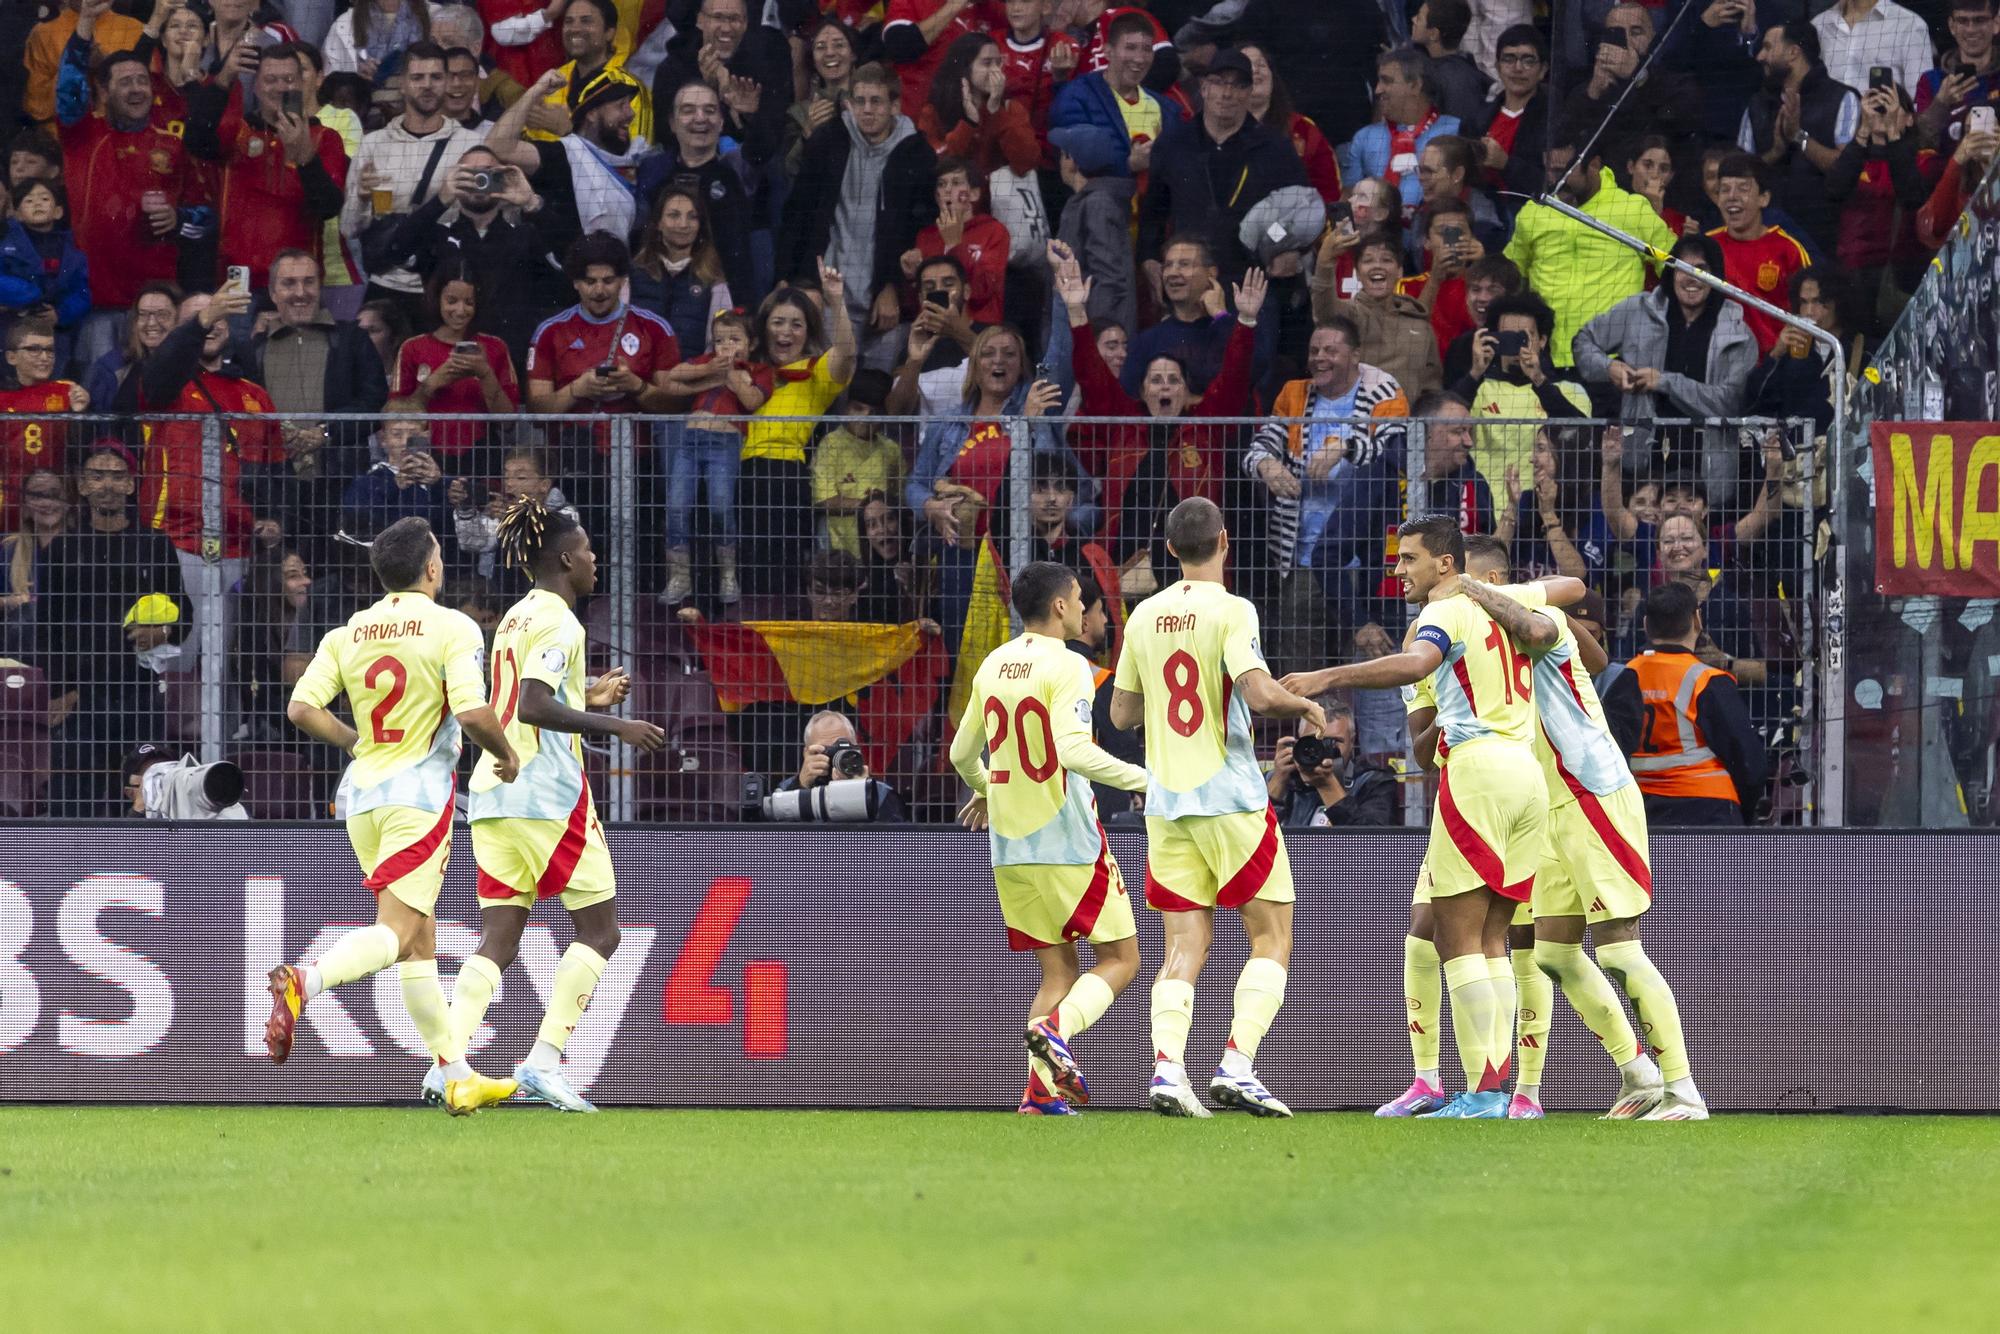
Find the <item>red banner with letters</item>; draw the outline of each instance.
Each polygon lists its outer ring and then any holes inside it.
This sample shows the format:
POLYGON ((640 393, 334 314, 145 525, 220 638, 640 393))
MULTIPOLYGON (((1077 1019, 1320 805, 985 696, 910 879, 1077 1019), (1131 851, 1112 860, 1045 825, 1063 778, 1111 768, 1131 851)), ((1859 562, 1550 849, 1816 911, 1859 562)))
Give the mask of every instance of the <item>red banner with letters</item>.
POLYGON ((2000 597, 2000 423, 1876 422, 1871 435, 1876 507, 1876 591, 1894 596, 2000 597))

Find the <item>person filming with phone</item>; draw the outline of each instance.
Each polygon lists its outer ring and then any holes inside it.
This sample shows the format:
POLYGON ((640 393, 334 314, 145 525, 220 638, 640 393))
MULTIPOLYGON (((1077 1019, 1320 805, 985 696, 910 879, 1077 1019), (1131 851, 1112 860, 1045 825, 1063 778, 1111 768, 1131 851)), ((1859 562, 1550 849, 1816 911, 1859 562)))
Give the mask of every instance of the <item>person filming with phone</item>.
POLYGON ((2000 47, 1996 47, 1996 0, 1950 0, 1948 26, 1954 44, 1943 52, 1938 66, 1923 74, 1911 92, 1925 142, 1948 154, 1968 133, 1995 130, 1996 110, 2000 110, 2000 47))
POLYGON ((1549 344, 1556 320, 1548 305, 1530 291, 1500 297, 1488 306, 1485 327, 1473 333, 1471 371, 1448 389, 1470 404, 1474 418, 1494 417, 1498 423, 1479 426, 1473 460, 1500 507, 1513 506, 1522 488, 1521 479, 1532 477, 1531 459, 1537 429, 1528 418, 1583 418, 1589 414, 1589 399, 1581 386, 1570 379, 1557 379, 1559 373, 1549 362, 1549 344))
POLYGON ((262 290, 275 259, 286 250, 301 251, 318 263, 326 221, 340 214, 350 161, 339 133, 305 117, 299 45, 283 42, 257 50, 247 45, 232 49, 229 62, 254 71, 248 95, 236 78, 186 88, 186 144, 194 156, 220 165, 219 249, 223 266, 248 268, 250 290, 262 290))

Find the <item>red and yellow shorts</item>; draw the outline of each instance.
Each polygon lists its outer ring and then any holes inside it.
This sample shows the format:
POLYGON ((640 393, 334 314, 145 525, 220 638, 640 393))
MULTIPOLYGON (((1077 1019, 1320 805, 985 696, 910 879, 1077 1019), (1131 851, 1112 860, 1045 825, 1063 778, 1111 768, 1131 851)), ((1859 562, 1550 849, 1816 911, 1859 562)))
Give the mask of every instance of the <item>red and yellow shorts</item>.
POLYGON ((1011 951, 1031 951, 1084 939, 1094 944, 1125 940, 1137 934, 1134 914, 1119 866, 1106 845, 1095 864, 1023 864, 994 866, 994 879, 1011 951))
POLYGON ((1184 817, 1171 820, 1147 814, 1148 855, 1146 900, 1149 907, 1165 912, 1195 911, 1219 907, 1238 909, 1253 899, 1277 903, 1293 903, 1295 892, 1286 848, 1280 832, 1274 807, 1260 811, 1184 817))
MULTIPOLYGON (((1433 886, 1427 860, 1420 868, 1412 896, 1413 905, 1429 905, 1433 896, 1433 886)), ((1517 907, 1510 925, 1515 926, 1531 926, 1534 918, 1534 912, 1529 903, 1523 901, 1517 907)), ((1539 875, 1536 882, 1538 893, 1541 882, 1539 875)))
POLYGON ((1484 887, 1515 902, 1528 902, 1546 853, 1548 799, 1540 765, 1528 747, 1491 738, 1454 748, 1442 772, 1426 856, 1433 898, 1450 897, 1484 887))
POLYGON ((421 915, 433 916, 452 849, 453 806, 449 801, 442 811, 428 811, 406 806, 384 806, 348 815, 345 822, 350 841, 364 874, 364 885, 378 896, 385 890, 421 915))
POLYGON ((1648 849, 1649 843, 1642 793, 1634 782, 1603 798, 1585 791, 1576 800, 1549 812, 1549 851, 1537 875, 1533 893, 1534 912, 1539 916, 1582 916, 1592 923, 1638 917, 1650 909, 1652 886, 1648 849))
POLYGON ((561 894, 563 906, 573 912, 613 898, 616 882, 608 849, 587 788, 568 820, 500 818, 478 820, 472 823, 472 839, 477 869, 477 894, 482 908, 508 902, 529 911, 537 901, 561 894))

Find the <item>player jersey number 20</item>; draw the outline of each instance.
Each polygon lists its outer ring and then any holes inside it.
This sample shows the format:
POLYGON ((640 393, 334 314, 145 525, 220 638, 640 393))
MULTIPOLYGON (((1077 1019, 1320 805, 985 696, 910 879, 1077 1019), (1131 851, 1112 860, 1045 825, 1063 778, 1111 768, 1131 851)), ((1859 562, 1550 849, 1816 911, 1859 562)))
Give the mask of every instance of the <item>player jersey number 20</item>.
MULTIPOLYGON (((1044 783, 1055 774, 1058 762, 1050 717, 1041 699, 1025 696, 1017 704, 1012 717, 1015 754, 1021 771, 1032 783, 1044 783), (1032 754, 1028 739, 1031 721, 1039 724, 1041 760, 1038 764, 1032 754)), ((989 743, 994 760, 998 761, 1009 732, 1009 716, 1004 704, 996 697, 988 697, 983 711, 987 719, 991 738, 989 743)), ((990 771, 990 782, 1003 783, 1009 780, 1010 770, 996 765, 990 771)))

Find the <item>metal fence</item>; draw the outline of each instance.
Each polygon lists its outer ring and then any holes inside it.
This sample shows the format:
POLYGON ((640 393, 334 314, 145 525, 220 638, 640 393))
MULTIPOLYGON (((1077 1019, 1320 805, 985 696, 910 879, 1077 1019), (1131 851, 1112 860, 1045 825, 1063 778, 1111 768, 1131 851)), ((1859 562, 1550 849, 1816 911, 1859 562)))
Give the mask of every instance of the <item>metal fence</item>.
MULTIPOLYGON (((1813 534, 1822 516, 1810 422, 1495 419, 877 417, 858 413, 821 418, 471 417, 54 417, 42 422, 48 468, 23 467, 5 480, 13 596, 0 623, 0 814, 103 817, 129 808, 120 766, 136 745, 153 743, 243 765, 254 816, 324 816, 342 758, 290 729, 283 705, 321 636, 378 597, 363 544, 390 521, 419 513, 439 531, 447 572, 443 600, 491 629, 529 581, 498 558, 493 530, 506 502, 527 493, 575 509, 600 553, 599 591, 579 609, 591 636, 591 671, 622 663, 637 683, 624 708, 669 730, 663 755, 593 748, 595 788, 611 820, 732 822, 798 769, 804 725, 822 707, 851 715, 871 767, 921 820, 947 820, 962 794, 943 753, 978 661, 1016 629, 1007 606, 1008 575, 1035 558, 1064 561, 1104 597, 1084 649, 1109 668, 1126 610, 1171 573, 1162 522, 1178 498, 1204 494, 1224 506, 1232 536, 1231 585, 1259 605, 1266 649, 1277 672, 1392 652, 1409 620, 1393 576, 1398 523, 1434 512, 1509 539, 1518 577, 1571 573, 1589 582, 1614 662, 1637 650, 1639 601, 1656 581, 1684 578, 1703 596, 1711 659, 1732 661, 1775 760, 1771 821, 1812 824, 1821 745, 1813 534)), ((1425 819, 1425 786, 1406 765, 1402 705, 1392 690, 1352 695, 1357 753, 1401 781, 1407 822, 1425 819)))
POLYGON ((1988 172, 1915 296, 1852 389, 1847 451, 1836 472, 1845 547, 1842 653, 1845 687, 1830 699, 1829 714, 1846 738, 1852 823, 1933 827, 1994 826, 2000 814, 2000 710, 1995 709, 1995 681, 2000 678, 2000 631, 1993 598, 1885 597, 1875 593, 1875 506, 1889 503, 1888 481, 1873 472, 1869 428, 1873 421, 1988 422, 2000 419, 2000 172, 1988 172))

